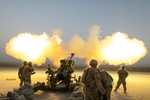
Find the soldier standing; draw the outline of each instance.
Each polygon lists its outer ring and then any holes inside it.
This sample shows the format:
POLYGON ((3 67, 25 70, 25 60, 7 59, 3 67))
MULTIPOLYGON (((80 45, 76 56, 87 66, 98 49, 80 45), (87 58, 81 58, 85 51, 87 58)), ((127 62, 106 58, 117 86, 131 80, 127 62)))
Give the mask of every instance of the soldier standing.
POLYGON ((25 82, 27 82, 31 84, 31 75, 34 74, 35 74, 34 69, 31 62, 28 62, 28 66, 26 67, 25 68, 23 72, 24 78, 25 78, 25 82))
POLYGON ((21 87, 24 81, 23 71, 24 69, 27 65, 27 61, 24 61, 22 66, 19 68, 18 72, 18 76, 20 80, 20 85, 21 87))
POLYGON ((125 94, 127 89, 126 86, 126 79, 128 75, 128 72, 126 70, 124 65, 120 68, 122 69, 117 72, 119 77, 117 84, 117 85, 114 91, 116 92, 120 85, 123 84, 124 92, 125 94))
POLYGON ((104 95, 106 91, 105 90, 101 82, 101 76, 99 72, 99 69, 97 67, 98 63, 97 60, 93 59, 90 61, 90 66, 92 67, 85 70, 84 69, 84 73, 83 73, 81 81, 84 85, 83 91, 84 91, 86 96, 86 100, 101 100, 103 95, 104 95))
POLYGON ((74 65, 74 61, 72 60, 68 60, 67 64, 66 65, 67 68, 65 74, 64 73, 65 79, 66 88, 69 88, 71 81, 71 75, 74 71, 73 67, 74 65))
POLYGON ((100 70, 101 80, 102 83, 106 91, 107 92, 103 95, 103 99, 101 100, 111 100, 111 93, 112 89, 113 85, 112 87, 113 83, 113 79, 111 75, 106 71, 102 70, 100 70))

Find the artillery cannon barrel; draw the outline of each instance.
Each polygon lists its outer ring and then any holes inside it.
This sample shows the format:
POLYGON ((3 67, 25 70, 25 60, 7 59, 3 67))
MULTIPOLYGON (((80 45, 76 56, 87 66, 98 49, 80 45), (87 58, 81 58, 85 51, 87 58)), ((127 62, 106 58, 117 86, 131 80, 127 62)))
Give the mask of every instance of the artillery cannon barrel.
POLYGON ((74 55, 74 53, 71 53, 70 59, 71 61, 74 55))

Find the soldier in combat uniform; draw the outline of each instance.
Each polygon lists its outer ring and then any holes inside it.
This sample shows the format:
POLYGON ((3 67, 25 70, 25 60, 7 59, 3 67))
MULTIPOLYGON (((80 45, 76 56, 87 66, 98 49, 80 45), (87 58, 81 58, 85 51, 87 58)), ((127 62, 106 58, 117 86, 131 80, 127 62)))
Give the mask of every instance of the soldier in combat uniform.
POLYGON ((48 79, 47 84, 48 86, 52 86, 54 84, 53 80, 54 81, 55 72, 52 70, 50 64, 48 64, 48 69, 45 73, 47 74, 47 81, 48 79))
POLYGON ((28 66, 26 67, 25 68, 23 72, 24 78, 26 83, 27 82, 31 84, 31 75, 34 74, 35 74, 34 69, 32 65, 32 62, 28 62, 28 66))
POLYGON ((81 81, 83 84, 84 85, 83 90, 85 94, 86 98, 86 100, 102 100, 103 95, 107 92, 106 91, 103 86, 101 82, 101 76, 99 72, 99 69, 97 67, 98 63, 97 60, 93 59, 90 61, 90 66, 92 67, 85 70, 84 69, 84 73, 83 73, 81 81))
POLYGON ((64 59, 60 60, 61 65, 60 66, 56 71, 55 70, 56 75, 53 81, 52 87, 56 87, 57 83, 57 82, 62 81, 64 81, 65 77, 64 78, 64 73, 65 73, 67 69, 66 64, 66 59, 64 59))
POLYGON ((74 71, 73 67, 74 65, 74 61, 72 60, 68 60, 67 64, 66 65, 67 68, 65 74, 64 73, 65 79, 65 81, 64 79, 66 86, 66 88, 69 88, 71 81, 71 75, 74 71))
POLYGON ((103 95, 103 99, 101 100, 111 100, 111 93, 113 85, 113 79, 111 75, 106 71, 105 70, 101 70, 101 67, 100 69, 101 81, 106 91, 107 92, 103 95))
POLYGON ((25 80, 24 81, 23 71, 24 69, 27 65, 27 61, 24 61, 22 66, 19 68, 18 72, 18 76, 20 80, 20 86, 22 86, 22 84, 23 84, 25 80))
POLYGON ((117 84, 117 85, 114 91, 116 92, 120 85, 123 84, 124 92, 125 94, 127 89, 126 86, 126 79, 128 75, 128 72, 126 70, 124 64, 118 72, 117 71, 119 78, 117 84))

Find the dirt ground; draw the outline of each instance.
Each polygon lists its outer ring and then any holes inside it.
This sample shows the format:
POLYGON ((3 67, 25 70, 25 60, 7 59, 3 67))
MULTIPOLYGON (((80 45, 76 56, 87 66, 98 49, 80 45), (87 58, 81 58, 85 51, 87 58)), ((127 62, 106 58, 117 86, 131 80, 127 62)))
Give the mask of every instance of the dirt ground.
MULTIPOLYGON (((117 92, 113 92, 112 90, 112 94, 111 96, 112 100, 149 100, 150 96, 149 94, 150 92, 150 73, 138 72, 129 72, 129 77, 127 79, 127 93, 123 93, 123 89, 121 85, 119 89, 117 92)), ((0 77, 1 75, 0 82, 0 93, 6 94, 9 91, 13 91, 14 88, 19 88, 19 80, 17 74, 17 69, 0 69, 0 77)), ((35 93, 37 100, 51 100, 49 99, 56 100, 67 100, 67 99, 70 95, 70 93, 64 93, 58 92, 56 93, 50 92, 39 91, 35 93)), ((41 82, 46 82, 46 77, 45 71, 39 70, 37 70, 35 75, 32 76, 32 83, 41 82)), ((116 73, 117 72, 109 72, 112 76, 114 80, 114 84, 113 87, 115 88, 117 81, 118 77, 116 73)), ((82 75, 82 71, 77 71, 74 73, 78 76, 82 75)))

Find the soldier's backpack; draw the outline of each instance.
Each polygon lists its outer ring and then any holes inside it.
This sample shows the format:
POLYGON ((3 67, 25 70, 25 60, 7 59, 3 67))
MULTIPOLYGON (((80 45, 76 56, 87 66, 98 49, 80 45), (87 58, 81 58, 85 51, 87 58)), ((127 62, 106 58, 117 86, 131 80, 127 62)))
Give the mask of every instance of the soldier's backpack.
POLYGON ((87 85, 91 87, 91 88, 94 87, 95 87, 95 83, 93 79, 89 73, 90 72, 90 68, 89 68, 85 70, 84 70, 81 80, 81 82, 85 85, 87 85))
POLYGON ((110 74, 105 71, 100 71, 101 79, 101 81, 104 87, 112 87, 113 83, 113 79, 110 74))

